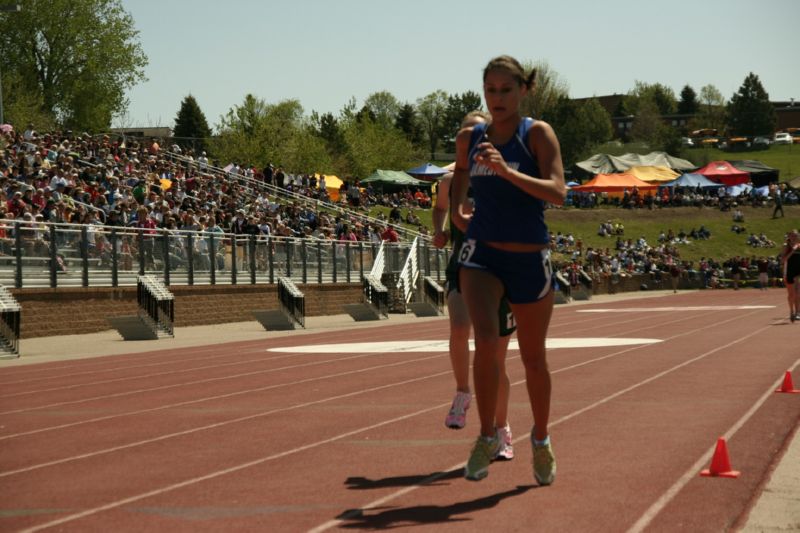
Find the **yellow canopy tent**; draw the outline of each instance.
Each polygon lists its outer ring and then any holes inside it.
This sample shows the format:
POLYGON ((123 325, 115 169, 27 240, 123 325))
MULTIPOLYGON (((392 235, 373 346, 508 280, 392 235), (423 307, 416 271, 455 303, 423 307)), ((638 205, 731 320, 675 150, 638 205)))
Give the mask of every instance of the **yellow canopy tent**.
POLYGON ((633 175, 639 179, 646 182, 658 184, 658 183, 672 181, 678 178, 681 174, 667 167, 661 166, 635 166, 626 171, 626 172, 633 175))
MULTIPOLYGON (((331 201, 336 202, 339 200, 339 190, 343 183, 341 179, 334 175, 324 175, 326 188, 331 201)), ((314 174, 317 179, 317 188, 319 188, 321 174, 314 174)))

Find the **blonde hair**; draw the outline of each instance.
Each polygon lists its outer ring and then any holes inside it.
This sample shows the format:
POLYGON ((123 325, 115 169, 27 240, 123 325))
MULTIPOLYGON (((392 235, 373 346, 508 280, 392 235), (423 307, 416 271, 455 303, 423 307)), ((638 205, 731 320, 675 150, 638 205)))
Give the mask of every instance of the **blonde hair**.
POLYGON ((483 72, 483 80, 485 81, 488 74, 490 71, 502 69, 508 72, 517 80, 520 85, 525 87, 530 90, 534 89, 536 77, 536 69, 531 70, 531 72, 526 74, 524 69, 520 63, 513 57, 507 55, 503 55, 494 58, 488 63, 483 72))
POLYGON ((476 119, 480 119, 487 123, 491 121, 491 115, 485 111, 479 110, 475 110, 466 114, 461 123, 460 127, 463 128, 476 123, 476 119))

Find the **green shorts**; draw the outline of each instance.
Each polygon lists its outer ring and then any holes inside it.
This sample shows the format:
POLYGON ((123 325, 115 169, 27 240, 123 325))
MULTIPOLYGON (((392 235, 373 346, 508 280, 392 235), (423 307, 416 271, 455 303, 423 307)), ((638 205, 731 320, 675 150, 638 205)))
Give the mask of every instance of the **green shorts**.
MULTIPOLYGON (((504 337, 508 336, 516 331, 516 325, 514 316, 507 299, 504 295, 500 302, 498 311, 499 331, 499 336, 504 337)), ((460 247, 454 249, 454 251, 449 260, 446 270, 447 294, 454 290, 460 292, 458 272, 460 268, 457 256, 457 251, 460 247)))

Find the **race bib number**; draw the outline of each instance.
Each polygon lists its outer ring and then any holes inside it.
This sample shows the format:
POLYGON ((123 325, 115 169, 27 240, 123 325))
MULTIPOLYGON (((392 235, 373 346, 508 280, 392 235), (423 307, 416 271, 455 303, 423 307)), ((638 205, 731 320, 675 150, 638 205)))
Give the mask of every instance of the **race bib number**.
POLYGON ((552 267, 550 259, 550 253, 548 249, 542 253, 543 270, 546 281, 547 280, 551 279, 552 275, 552 267))
POLYGON ((465 263, 469 262, 471 258, 474 253, 476 243, 474 239, 469 239, 464 242, 459 253, 459 263, 465 263))
POLYGON ((513 312, 508 312, 506 318, 506 328, 507 330, 511 330, 515 328, 516 326, 515 318, 513 312))

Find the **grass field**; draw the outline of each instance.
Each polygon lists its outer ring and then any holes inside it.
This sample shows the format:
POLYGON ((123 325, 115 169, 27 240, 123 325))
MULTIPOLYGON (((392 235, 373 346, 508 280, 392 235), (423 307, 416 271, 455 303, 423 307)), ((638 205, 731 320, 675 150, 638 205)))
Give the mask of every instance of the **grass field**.
POLYGON ((554 209, 546 212, 546 219, 551 232, 571 233, 576 237, 583 239, 585 246, 613 248, 615 241, 614 237, 602 237, 597 234, 600 223, 608 220, 624 224, 626 238, 636 239, 643 235, 651 246, 656 245, 659 233, 671 229, 677 234, 682 228, 686 233, 703 225, 713 234, 710 239, 678 245, 682 259, 695 261, 702 257, 711 257, 720 260, 737 255, 773 256, 779 252, 779 246, 784 240, 785 233, 792 229, 800 227, 800 206, 784 206, 785 218, 771 219, 772 208, 741 207, 746 220, 738 225, 746 227, 748 233, 736 234, 730 230, 733 225, 732 213, 710 208, 669 208, 650 210, 626 210, 614 208, 587 210, 571 209, 554 209), (757 234, 763 233, 777 244, 777 248, 754 248, 745 244, 750 232, 757 234))
MULTIPOLYGON (((652 210, 626 210, 618 208, 580 209, 551 209, 546 212, 546 220, 551 232, 572 233, 575 237, 583 240, 585 247, 614 248, 615 238, 598 236, 597 231, 601 223, 609 220, 613 223, 622 223, 625 228, 625 238, 636 239, 643 235, 651 246, 656 245, 658 236, 662 229, 666 234, 670 228, 677 234, 682 228, 686 233, 703 225, 713 233, 710 239, 678 245, 682 259, 696 261, 702 257, 711 257, 720 261, 733 256, 773 256, 777 253, 787 231, 800 227, 800 206, 784 206, 785 218, 771 219, 772 209, 741 206, 746 221, 739 224, 747 229, 747 233, 737 234, 730 230, 733 225, 732 213, 710 208, 668 208, 652 210), (777 248, 754 248, 747 245, 746 240, 751 232, 757 234, 763 233, 777 244, 777 248)), ((415 213, 427 228, 432 228, 430 209, 415 209, 415 213)), ((381 210, 388 216, 389 208, 377 207, 370 211, 370 216, 376 216, 381 210)))

